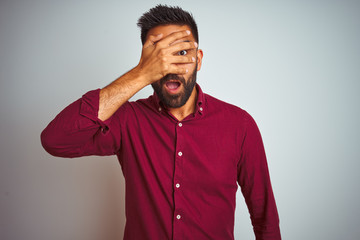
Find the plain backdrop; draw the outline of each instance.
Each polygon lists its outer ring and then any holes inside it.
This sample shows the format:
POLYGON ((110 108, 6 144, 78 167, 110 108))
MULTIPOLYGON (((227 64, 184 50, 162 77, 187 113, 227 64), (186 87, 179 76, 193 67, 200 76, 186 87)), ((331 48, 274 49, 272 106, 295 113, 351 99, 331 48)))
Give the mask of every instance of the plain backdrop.
MULTIPOLYGON (((114 1, 0 0, 0 135, 0 240, 122 240, 125 220, 124 205, 124 180, 116 157, 87 157, 75 159, 64 159, 52 157, 43 150, 40 143, 40 133, 59 111, 89 90, 103 87, 136 65, 141 53, 140 32, 136 25, 137 19, 147 10, 159 3, 178 5, 193 13, 199 27, 200 45, 204 52, 203 66, 197 79, 205 92, 247 110, 257 121, 264 140, 272 182, 280 217, 283 239, 300 240, 347 240, 360 239, 359 217, 360 146, 360 2, 353 0, 322 0, 226 1, 173 1, 161 2, 148 0, 114 1)), ((238 191, 235 234, 237 240, 254 238, 248 212, 240 191, 238 191)), ((134 99, 146 97, 153 93, 150 86, 137 93, 134 99)))

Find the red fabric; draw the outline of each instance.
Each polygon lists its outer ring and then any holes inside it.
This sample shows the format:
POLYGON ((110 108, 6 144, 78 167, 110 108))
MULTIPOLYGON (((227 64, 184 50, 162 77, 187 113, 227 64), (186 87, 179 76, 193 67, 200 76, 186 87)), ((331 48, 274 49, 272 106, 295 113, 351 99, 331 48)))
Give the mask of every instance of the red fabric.
POLYGON ((261 137, 255 122, 249 114, 240 108, 223 102, 203 93, 197 85, 198 95, 196 111, 181 122, 177 121, 161 104, 155 94, 146 99, 125 103, 109 120, 102 122, 97 117, 99 97, 99 90, 90 91, 66 108, 46 127, 41 136, 43 146, 52 155, 63 157, 77 157, 91 155, 109 155, 116 154, 121 165, 126 184, 126 223, 124 240, 156 240, 169 239, 200 240, 204 239, 223 240, 234 239, 234 215, 236 199, 237 183, 239 183, 247 204, 257 240, 280 240, 279 221, 275 202, 272 191, 265 154, 261 137))

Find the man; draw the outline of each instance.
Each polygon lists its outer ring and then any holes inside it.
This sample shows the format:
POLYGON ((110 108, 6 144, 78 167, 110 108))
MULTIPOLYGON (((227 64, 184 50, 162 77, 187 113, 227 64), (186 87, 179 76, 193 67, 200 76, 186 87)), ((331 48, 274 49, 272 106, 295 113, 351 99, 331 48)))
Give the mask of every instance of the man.
POLYGON ((237 107, 223 102, 203 93, 200 86, 196 84, 196 74, 201 68, 203 53, 198 47, 198 34, 197 27, 192 15, 180 8, 158 5, 142 16, 139 21, 143 46, 141 58, 137 66, 104 88, 89 92, 66 108, 46 127, 41 136, 43 146, 52 155, 63 157, 77 157, 91 155, 109 155, 116 154, 121 165, 126 185, 126 223, 124 239, 131 240, 193 239, 198 240, 207 239, 228 240, 233 239, 237 182, 240 186, 250 213, 256 239, 276 240, 280 239, 279 220, 270 182, 266 159, 260 133, 254 121, 248 113, 237 107), (154 94, 148 98, 132 102, 127 102, 134 94, 150 83, 154 89, 154 94))

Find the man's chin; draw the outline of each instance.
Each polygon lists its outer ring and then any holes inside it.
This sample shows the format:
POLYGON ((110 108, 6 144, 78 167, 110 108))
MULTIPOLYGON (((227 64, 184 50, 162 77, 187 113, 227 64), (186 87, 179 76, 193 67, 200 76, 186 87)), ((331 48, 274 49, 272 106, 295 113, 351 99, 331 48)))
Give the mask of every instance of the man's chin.
POLYGON ((178 108, 182 106, 187 102, 185 101, 184 100, 184 94, 183 92, 175 94, 169 94, 165 89, 165 94, 164 91, 161 95, 163 96, 159 96, 161 101, 162 101, 165 106, 169 108, 178 108))

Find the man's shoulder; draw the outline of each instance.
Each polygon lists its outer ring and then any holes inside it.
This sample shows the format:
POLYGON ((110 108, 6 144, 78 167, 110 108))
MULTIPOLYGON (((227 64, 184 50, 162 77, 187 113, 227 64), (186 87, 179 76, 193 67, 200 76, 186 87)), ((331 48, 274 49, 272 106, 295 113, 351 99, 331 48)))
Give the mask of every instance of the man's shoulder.
POLYGON ((209 94, 204 93, 205 99, 206 104, 209 109, 215 111, 227 113, 228 112, 232 114, 244 116, 249 115, 246 110, 245 110, 240 107, 215 97, 209 94))
POLYGON ((156 107, 154 104, 154 100, 152 96, 148 96, 150 97, 146 98, 131 100, 126 101, 120 108, 116 110, 115 116, 120 117, 125 121, 126 119, 130 119, 134 116, 139 116, 142 114, 147 114, 151 112, 156 112, 156 107))
POLYGON ((160 106, 159 103, 156 102, 156 100, 153 95, 151 95, 146 98, 142 98, 131 101, 127 101, 125 105, 126 105, 127 111, 131 111, 136 112, 139 114, 141 112, 157 112, 160 106))
POLYGON ((245 127, 252 126, 256 126, 256 123, 254 119, 247 111, 240 107, 230 103, 224 101, 212 96, 208 94, 204 94, 206 103, 208 110, 208 114, 227 123, 229 123, 232 127, 234 123, 238 126, 245 127))

